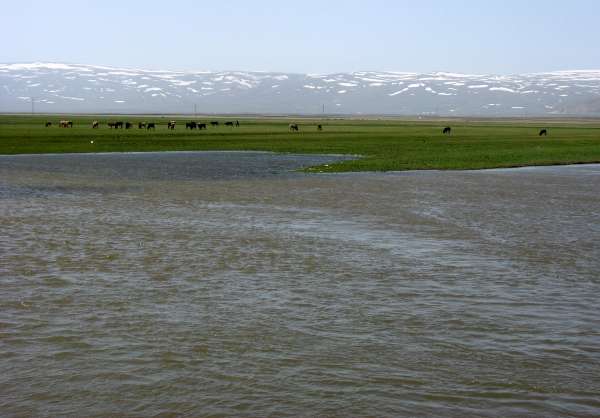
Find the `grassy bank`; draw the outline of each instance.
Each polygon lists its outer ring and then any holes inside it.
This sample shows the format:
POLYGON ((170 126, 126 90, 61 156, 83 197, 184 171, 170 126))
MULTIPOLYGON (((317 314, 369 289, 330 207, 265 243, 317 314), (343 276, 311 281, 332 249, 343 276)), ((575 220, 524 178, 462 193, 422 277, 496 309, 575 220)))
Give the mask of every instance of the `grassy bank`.
MULTIPOLYGON (((184 129, 189 117, 180 119, 174 132, 167 129, 166 122, 172 118, 153 116, 142 117, 32 116, 0 115, 0 154, 108 152, 207 150, 251 150, 298 153, 345 154, 362 155, 360 159, 317 168, 322 171, 378 171, 420 169, 465 169, 600 162, 600 121, 528 121, 524 120, 480 121, 458 121, 357 120, 353 119, 323 120, 296 119, 300 129, 298 133, 288 131, 289 119, 240 119, 241 127, 235 128, 222 126, 201 131, 184 129), (117 120, 130 121, 137 125, 129 130, 110 130, 105 123, 117 120), (155 131, 138 130, 137 121, 156 121, 157 127, 155 131), (59 119, 68 119, 74 122, 74 128, 58 128, 59 119), (453 126, 452 136, 443 136, 440 130, 447 125, 453 126), (538 137, 538 130, 543 127, 549 130, 549 137, 538 137), (91 129, 92 120, 100 121, 100 129, 91 129), (322 133, 316 130, 317 123, 324 125, 322 133), (53 121, 53 127, 44 127, 45 121, 53 121)), ((196 121, 229 120, 234 118, 207 118, 197 117, 196 121)))

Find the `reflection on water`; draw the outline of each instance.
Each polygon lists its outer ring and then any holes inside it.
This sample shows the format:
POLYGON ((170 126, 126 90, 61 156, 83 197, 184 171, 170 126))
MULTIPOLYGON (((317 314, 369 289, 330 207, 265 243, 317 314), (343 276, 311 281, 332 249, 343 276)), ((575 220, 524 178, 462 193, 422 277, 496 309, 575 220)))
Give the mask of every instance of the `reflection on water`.
POLYGON ((376 174, 304 175, 291 169, 331 161, 332 157, 283 156, 254 153, 169 153, 0 157, 0 409, 6 415, 154 415, 171 412, 180 415, 305 416, 499 416, 600 416, 600 258, 600 166, 590 166, 456 172, 419 172, 376 174))

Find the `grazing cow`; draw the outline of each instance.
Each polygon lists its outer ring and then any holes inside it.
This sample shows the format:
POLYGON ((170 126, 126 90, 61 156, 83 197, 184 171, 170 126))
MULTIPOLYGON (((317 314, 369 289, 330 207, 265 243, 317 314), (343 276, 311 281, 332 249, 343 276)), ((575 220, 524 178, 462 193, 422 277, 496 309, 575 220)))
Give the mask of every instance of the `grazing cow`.
POLYGON ((188 129, 192 130, 197 128, 197 123, 193 121, 189 122, 186 122, 186 129, 188 129))
POLYGON ((155 129, 155 123, 154 123, 151 122, 146 124, 146 128, 147 130, 154 129, 155 129))
POLYGON ((73 122, 72 121, 64 120, 60 120, 59 125, 59 127, 64 128, 72 128, 73 124, 73 122))
POLYGON ((121 128, 122 130, 123 128, 124 122, 122 121, 119 121, 115 122, 115 129, 121 128))
POLYGON ((234 123, 229 121, 227 122, 225 122, 224 125, 226 126, 233 127, 234 125, 234 123))
POLYGON ((219 126, 219 122, 217 121, 212 121, 210 122, 211 126, 213 126, 214 127, 219 126))
POLYGON ((125 127, 127 129, 129 129, 133 127, 133 123, 129 122, 126 122, 125 127))
POLYGON ((52 126, 52 122, 49 122, 49 121, 45 123, 45 127, 50 127, 52 126))
POLYGON ((138 129, 145 129, 146 127, 146 122, 139 122, 138 125, 138 129))
POLYGON ((451 133, 451 127, 445 127, 443 130, 443 134, 447 134, 450 135, 451 133))
POLYGON ((199 130, 203 130, 202 129, 206 130, 207 128, 207 127, 206 123, 198 123, 197 126, 199 130))
POLYGON ((68 127, 71 128, 73 127, 73 123, 72 121, 68 121, 67 124, 68 127))
POLYGON ((173 120, 168 122, 168 129, 173 130, 174 130, 176 125, 176 121, 173 120))
POLYGON ((541 131, 540 129, 539 136, 547 136, 548 132, 547 133, 547 129, 542 129, 541 131))
POLYGON ((99 122, 97 121, 93 121, 92 126, 93 129, 99 128, 99 122))
POLYGON ((235 126, 237 127, 241 126, 240 125, 239 121, 237 120, 236 119, 235 126))
POLYGON ((110 129, 115 128, 115 122, 108 122, 107 124, 110 129))
POLYGON ((289 124, 289 129, 290 131, 294 131, 298 132, 299 130, 299 128, 297 124, 293 123, 289 124))
POLYGON ((317 125, 317 130, 320 131, 324 130, 323 129, 322 125, 320 124, 317 125))

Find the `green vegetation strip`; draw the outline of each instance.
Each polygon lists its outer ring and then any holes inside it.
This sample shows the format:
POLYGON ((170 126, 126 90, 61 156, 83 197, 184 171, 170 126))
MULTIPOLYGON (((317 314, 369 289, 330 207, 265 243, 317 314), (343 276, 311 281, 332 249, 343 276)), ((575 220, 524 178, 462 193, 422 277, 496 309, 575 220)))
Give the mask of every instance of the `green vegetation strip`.
POLYGON ((309 171, 379 171, 425 169, 474 169, 539 165, 550 165, 600 162, 600 121, 528 121, 524 120, 504 121, 434 121, 327 119, 239 119, 241 127, 225 127, 222 122, 233 121, 237 118, 196 117, 192 120, 209 124, 207 130, 187 130, 184 123, 191 118, 113 116, 30 116, 0 115, 0 154, 68 153, 227 150, 266 151, 285 153, 359 155, 357 159, 309 169, 309 171), (131 129, 109 129, 107 121, 131 121, 135 126, 131 129), (156 130, 137 129, 138 121, 156 122, 156 130), (62 119, 73 120, 74 128, 60 128, 57 123, 62 119), (166 124, 170 119, 179 120, 175 130, 168 130, 166 124), (298 123, 300 132, 290 132, 288 126, 292 122, 298 123), (452 135, 442 135, 443 126, 452 126, 452 135), (540 128, 548 128, 548 137, 538 137, 540 128), (222 124, 218 127, 209 126, 211 120, 219 120, 222 124), (99 129, 91 129, 93 119, 100 122, 99 129), (51 121, 54 126, 46 128, 45 121, 51 121), (317 124, 322 124, 324 131, 317 131, 317 124))

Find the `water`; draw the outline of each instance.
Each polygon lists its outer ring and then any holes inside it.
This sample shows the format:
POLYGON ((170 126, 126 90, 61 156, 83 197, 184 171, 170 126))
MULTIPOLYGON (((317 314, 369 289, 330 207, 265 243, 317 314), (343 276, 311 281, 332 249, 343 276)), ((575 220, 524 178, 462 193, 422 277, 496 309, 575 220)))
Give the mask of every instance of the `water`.
POLYGON ((254 153, 169 153, 0 157, 0 416, 157 416, 298 416, 593 417, 600 413, 600 165, 463 172, 416 172, 381 174, 301 174, 291 169, 331 161, 334 157, 283 156, 254 153))

